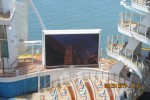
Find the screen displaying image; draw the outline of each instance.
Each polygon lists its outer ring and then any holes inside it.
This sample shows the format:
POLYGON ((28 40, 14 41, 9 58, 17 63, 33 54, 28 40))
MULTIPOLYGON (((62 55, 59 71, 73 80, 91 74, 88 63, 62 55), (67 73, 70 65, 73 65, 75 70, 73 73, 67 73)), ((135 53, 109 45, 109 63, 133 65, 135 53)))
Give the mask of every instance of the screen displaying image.
POLYGON ((51 66, 68 65, 83 65, 94 64, 98 64, 98 52, 99 38, 99 34, 59 34, 61 35, 57 34, 58 35, 52 34, 54 35, 45 35, 45 54, 46 66, 51 66))

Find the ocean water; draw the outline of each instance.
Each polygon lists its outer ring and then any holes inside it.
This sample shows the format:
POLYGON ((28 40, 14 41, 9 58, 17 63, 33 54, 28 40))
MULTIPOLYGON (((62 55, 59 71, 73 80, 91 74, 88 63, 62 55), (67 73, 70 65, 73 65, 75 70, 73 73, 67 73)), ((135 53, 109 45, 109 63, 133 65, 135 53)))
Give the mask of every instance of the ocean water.
MULTIPOLYGON (((120 6, 120 0, 33 0, 34 3, 42 18, 45 25, 47 29, 51 30, 56 29, 93 29, 91 28, 98 29, 102 29, 101 38, 101 47, 104 48, 106 47, 107 39, 107 37, 113 35, 120 34, 117 29, 118 20, 118 16, 120 12, 125 12, 125 10, 124 8, 120 6)), ((42 29, 32 9, 30 7, 29 12, 29 40, 37 40, 41 39, 42 29)))

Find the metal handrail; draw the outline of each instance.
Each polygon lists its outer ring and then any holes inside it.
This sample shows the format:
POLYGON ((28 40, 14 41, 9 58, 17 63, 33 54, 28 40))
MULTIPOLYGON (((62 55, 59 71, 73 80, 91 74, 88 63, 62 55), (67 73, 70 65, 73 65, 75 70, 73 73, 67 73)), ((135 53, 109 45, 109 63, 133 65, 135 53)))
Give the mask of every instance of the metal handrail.
MULTIPOLYGON (((90 71, 84 71, 79 73, 71 74, 68 76, 68 75, 60 77, 56 78, 58 79, 53 80, 50 82, 44 84, 43 88, 40 89, 40 91, 41 93, 46 90, 47 91, 49 91, 50 88, 54 88, 61 85, 71 82, 75 81, 77 79, 83 79, 90 78, 90 79, 94 77, 98 77, 102 79, 104 79, 109 82, 110 80, 118 83, 122 83, 127 84, 127 87, 131 89, 130 84, 132 83, 127 80, 114 73, 109 73, 101 71, 92 71, 88 70, 90 71), (48 86, 50 87, 47 87, 48 86)), ((136 87, 132 88, 134 91, 131 93, 130 93, 133 97, 133 94, 137 92, 137 91, 136 87)))
POLYGON ((120 13, 119 16, 132 16, 130 15, 135 16, 144 17, 145 15, 141 13, 142 14, 132 13, 126 12, 124 13, 120 13))
POLYGON ((108 50, 119 55, 120 56, 125 57, 123 58, 127 59, 136 66, 137 66, 137 67, 145 78, 146 67, 144 63, 139 55, 135 55, 134 56, 136 56, 137 60, 136 58, 136 62, 134 58, 133 58, 133 52, 127 49, 126 50, 124 46, 125 45, 121 45, 121 49, 119 44, 117 47, 112 44, 115 44, 114 41, 110 41, 110 40, 115 40, 113 35, 113 37, 112 37, 110 39, 110 36, 108 41, 109 41, 109 42, 107 46, 107 50, 108 50), (125 49, 125 54, 126 55, 120 54, 120 51, 123 49, 125 49), (127 51, 131 53, 131 57, 128 57, 126 53, 127 51), (116 51, 113 49, 117 48, 116 51))
MULTIPOLYGON (((19 76, 28 74, 31 73, 29 74, 37 72, 37 70, 31 70, 35 68, 35 67, 28 68, 28 66, 24 66, 26 67, 12 68, 4 68, 6 69, 0 68, 0 70, 3 70, 3 73, 1 74, 0 75, 1 78, 5 78, 16 77, 17 75, 16 71, 19 71, 19 76), (29 70, 27 71, 23 70, 26 68, 29 70)), ((41 71, 44 70, 43 68, 41 71)))
POLYGON ((147 7, 147 1, 146 0, 143 2, 139 2, 139 0, 132 0, 132 2, 145 6, 148 8, 150 8, 148 5, 147 7))
POLYGON ((130 13, 132 14, 126 14, 128 13, 124 14, 121 13, 119 16, 118 26, 119 25, 121 27, 133 32, 139 35, 141 35, 145 37, 146 39, 147 37, 147 32, 149 28, 150 30, 150 27, 149 27, 145 25, 141 24, 141 19, 142 21, 141 16, 142 15, 139 15, 140 21, 140 22, 135 21, 133 20, 134 14, 130 13), (144 32, 142 35, 139 31, 139 27, 143 27, 145 31, 144 32), (136 28, 136 30, 132 30, 131 27, 132 24, 136 24, 135 25, 134 27, 136 28))

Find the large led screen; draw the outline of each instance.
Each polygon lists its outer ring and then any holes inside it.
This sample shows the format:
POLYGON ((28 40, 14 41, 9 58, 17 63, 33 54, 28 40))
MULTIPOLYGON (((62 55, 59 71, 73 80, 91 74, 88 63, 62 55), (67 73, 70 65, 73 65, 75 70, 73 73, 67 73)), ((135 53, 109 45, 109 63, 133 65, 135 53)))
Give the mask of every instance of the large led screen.
POLYGON ((45 62, 46 66, 54 66, 78 65, 82 66, 83 65, 90 65, 97 64, 98 66, 98 57, 99 39, 99 34, 55 34, 57 35, 53 34, 51 35, 47 34, 49 35, 45 35, 45 62))

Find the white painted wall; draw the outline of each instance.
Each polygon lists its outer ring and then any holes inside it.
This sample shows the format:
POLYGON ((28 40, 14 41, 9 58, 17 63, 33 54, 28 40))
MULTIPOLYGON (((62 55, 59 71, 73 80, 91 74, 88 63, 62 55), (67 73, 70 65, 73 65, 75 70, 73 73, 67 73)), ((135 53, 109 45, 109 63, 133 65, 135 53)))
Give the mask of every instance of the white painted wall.
POLYGON ((7 36, 8 45, 9 57, 9 63, 8 61, 9 65, 9 68, 13 68, 17 66, 17 62, 15 62, 18 57, 17 41, 17 39, 15 36, 16 34, 15 27, 15 22, 13 19, 10 25, 11 26, 7 26, 6 28, 7 36), (13 63, 14 63, 13 65, 12 63, 13 63), (11 63, 12 65, 11 67, 11 63))
POLYGON ((10 11, 10 5, 9 0, 2 0, 3 9, 2 10, 3 13, 8 13, 6 12, 10 11))

